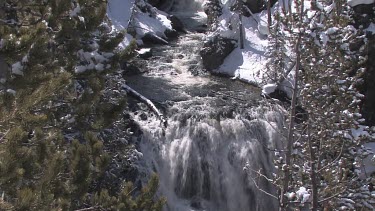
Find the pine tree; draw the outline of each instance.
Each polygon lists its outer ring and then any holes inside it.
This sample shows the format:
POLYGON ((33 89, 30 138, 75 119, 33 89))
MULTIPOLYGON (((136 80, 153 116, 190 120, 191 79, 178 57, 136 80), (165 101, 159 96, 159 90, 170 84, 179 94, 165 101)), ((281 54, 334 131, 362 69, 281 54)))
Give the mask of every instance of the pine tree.
MULTIPOLYGON (((97 135, 99 131, 110 125, 126 105, 126 98, 110 105, 103 94, 108 79, 107 74, 111 74, 117 67, 120 59, 127 59, 134 55, 134 42, 131 48, 120 51, 115 48, 123 40, 124 33, 112 33, 107 30, 108 24, 105 17, 106 3, 100 0, 55 0, 49 1, 7 0, 0 3, 0 59, 9 65, 8 74, 1 74, 0 96, 0 210, 71 210, 94 206, 105 207, 110 201, 95 203, 91 199, 98 195, 107 196, 116 202, 109 210, 116 210, 125 201, 134 201, 135 207, 143 207, 133 198, 137 190, 125 195, 118 193, 109 193, 96 184, 101 181, 111 162, 111 154, 106 152, 103 142, 97 135), (65 137, 65 131, 74 130, 78 135, 72 139, 65 137)), ((146 201, 149 208, 160 210, 165 200, 157 200, 154 195, 158 185, 157 179, 152 177, 149 189, 145 188, 141 195, 147 195, 146 201)))
POLYGON ((298 83, 293 85, 291 89, 297 98, 293 97, 290 110, 289 131, 291 135, 284 137, 287 141, 289 147, 282 151, 284 158, 278 160, 280 168, 275 180, 276 184, 280 188, 281 210, 297 207, 308 207, 314 210, 336 208, 341 206, 353 209, 356 206, 366 206, 371 209, 371 205, 363 200, 362 194, 367 194, 358 189, 366 184, 368 179, 359 179, 357 173, 363 150, 361 148, 362 139, 358 138, 353 132, 358 128, 360 123, 364 121, 359 113, 359 104, 363 96, 354 87, 357 75, 349 76, 348 72, 353 69, 356 55, 351 52, 347 51, 348 42, 358 34, 348 26, 347 6, 339 5, 335 8, 333 2, 316 2, 314 7, 303 9, 303 1, 294 1, 295 11, 286 10, 281 14, 276 16, 274 27, 280 27, 283 33, 278 34, 279 30, 273 30, 273 47, 269 55, 274 55, 269 64, 272 80, 276 81, 273 76, 284 78, 288 72, 285 63, 291 59, 296 64, 294 78, 298 83), (295 47, 289 55, 283 55, 278 51, 277 44, 282 42, 295 47), (292 112, 297 104, 304 108, 304 121, 297 121, 298 112, 292 112), (348 198, 356 202, 354 206, 346 202, 348 198), (352 197, 353 193, 357 193, 357 197, 352 197))

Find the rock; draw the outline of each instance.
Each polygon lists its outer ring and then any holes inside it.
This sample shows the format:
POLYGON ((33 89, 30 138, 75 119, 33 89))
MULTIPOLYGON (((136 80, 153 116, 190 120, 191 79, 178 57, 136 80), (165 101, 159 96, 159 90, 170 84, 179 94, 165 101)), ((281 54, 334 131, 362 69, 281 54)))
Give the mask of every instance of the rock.
POLYGON ((173 29, 174 30, 167 29, 164 33, 167 37, 173 39, 173 38, 177 38, 178 36, 178 32, 177 31, 173 29))
MULTIPOLYGON (((253 14, 258 13, 262 12, 262 11, 267 9, 267 6, 265 1, 261 0, 244 0, 244 6, 247 6, 253 14)), ((245 7, 242 12, 243 15, 250 18, 251 14, 245 7)), ((271 7, 273 7, 273 5, 279 0, 271 0, 271 7)), ((236 10, 236 6, 234 4, 231 8, 231 10, 236 10)))
POLYGON ((151 5, 155 7, 161 6, 159 5, 164 1, 162 0, 148 0, 147 2, 151 5))
POLYGON ((349 43, 349 50, 352 51, 358 51, 365 43, 363 39, 357 39, 349 43))
POLYGON ((369 14, 367 15, 373 14, 374 10, 373 8, 375 5, 375 4, 361 4, 354 6, 353 9, 355 13, 362 14, 369 14))
POLYGON ((142 40, 144 44, 169 44, 167 43, 169 42, 164 39, 160 37, 153 33, 148 33, 143 36, 145 37, 142 37, 142 40))
POLYGON ((363 28, 367 28, 370 25, 372 21, 375 17, 375 12, 374 8, 375 4, 370 4, 372 5, 366 4, 359 4, 361 5, 354 6, 353 9, 354 13, 352 16, 354 23, 351 23, 354 27, 358 29, 361 25, 363 28))
POLYGON ((137 50, 137 52, 139 57, 143 59, 147 59, 151 57, 152 57, 153 53, 152 55, 152 50, 149 48, 143 48, 139 50, 137 50))
POLYGON ((260 0, 246 0, 245 5, 252 11, 250 12, 257 13, 261 12, 265 8, 264 1, 260 0))
POLYGON ((173 15, 170 15, 168 18, 171 22, 172 27, 175 31, 184 33, 188 33, 187 32, 184 25, 180 19, 173 15))
POLYGON ((199 33, 205 33, 207 30, 207 25, 199 25, 201 26, 197 26, 195 29, 196 32, 199 33))
POLYGON ((0 83, 2 84, 6 80, 8 76, 7 75, 9 74, 10 70, 9 66, 3 58, 2 54, 1 56, 0 54, 0 83))
POLYGON ((123 76, 129 76, 141 74, 146 71, 146 64, 139 62, 123 62, 121 66, 121 70, 122 69, 125 71, 121 74, 123 74, 123 76))
POLYGON ((140 119, 144 121, 146 121, 148 118, 146 113, 141 113, 140 115, 140 119))
POLYGON ((210 30, 214 30, 217 26, 217 23, 218 17, 222 15, 222 4, 220 0, 208 0, 207 2, 206 0, 203 6, 203 9, 207 16, 207 23, 208 27, 210 30))
POLYGON ((367 125, 371 126, 375 126, 375 60, 369 58, 375 58, 375 35, 373 35, 369 37, 368 52, 368 61, 367 61, 365 74, 363 75, 364 83, 364 84, 362 92, 365 96, 362 107, 362 113, 364 117, 366 120, 367 125))
POLYGON ((219 35, 217 35, 212 38, 206 42, 204 44, 203 48, 200 52, 200 54, 202 58, 203 66, 209 71, 213 70, 217 68, 223 63, 225 58, 235 49, 236 45, 236 41, 234 40, 222 37, 219 35))

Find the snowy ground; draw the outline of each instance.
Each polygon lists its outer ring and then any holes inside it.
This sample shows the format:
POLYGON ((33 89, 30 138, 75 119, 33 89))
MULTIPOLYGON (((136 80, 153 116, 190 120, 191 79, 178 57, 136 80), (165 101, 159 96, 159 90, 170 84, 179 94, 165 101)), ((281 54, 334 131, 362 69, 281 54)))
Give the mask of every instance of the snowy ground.
MULTIPOLYGON (((215 72, 226 74, 245 81, 257 84, 262 84, 264 72, 266 69, 267 58, 265 55, 265 51, 268 44, 267 35, 265 35, 258 25, 259 20, 263 20, 267 13, 263 12, 259 14, 255 14, 255 17, 243 17, 243 21, 244 31, 246 39, 244 43, 244 49, 237 48, 226 58, 224 62, 215 72)), ((224 8, 224 13, 221 17, 220 23, 218 31, 225 36, 231 38, 238 39, 239 35, 238 31, 230 33, 227 28, 230 23, 228 22, 236 22, 238 18, 226 8, 224 8)))
POLYGON ((137 9, 133 14, 132 8, 135 0, 109 0, 107 10, 107 14, 112 23, 112 31, 120 31, 127 30, 130 23, 132 28, 134 26, 137 34, 135 38, 126 33, 125 39, 120 43, 119 47, 123 49, 126 48, 133 39, 136 39, 138 44, 142 44, 141 38, 147 33, 151 33, 161 38, 166 39, 164 32, 168 29, 172 29, 171 23, 167 16, 169 15, 155 8, 152 8, 152 14, 144 13, 137 9), (130 21, 131 17, 133 19, 130 21))
MULTIPOLYGON (((129 20, 132 12, 131 11, 134 0, 110 0, 108 3, 107 12, 108 18, 111 20, 112 24, 112 30, 117 31, 126 30, 128 26, 129 20)), ((124 40, 120 43, 120 47, 124 49, 127 45, 128 46, 133 37, 127 34, 124 40)))

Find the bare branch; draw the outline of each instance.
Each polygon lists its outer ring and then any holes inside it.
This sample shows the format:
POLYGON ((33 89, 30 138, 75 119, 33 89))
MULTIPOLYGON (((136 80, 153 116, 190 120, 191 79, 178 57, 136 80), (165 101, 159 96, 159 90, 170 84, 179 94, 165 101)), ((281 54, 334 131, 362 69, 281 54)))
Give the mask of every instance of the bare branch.
POLYGON ((259 187, 254 178, 250 177, 254 183, 257 189, 269 196, 277 200, 280 199, 278 197, 266 191, 259 187))
POLYGON ((319 201, 318 202, 318 203, 322 203, 326 201, 330 200, 336 197, 346 191, 346 188, 340 192, 337 193, 331 196, 326 198, 319 201))
POLYGON ((344 146, 344 142, 343 140, 340 152, 338 156, 331 162, 325 166, 324 166, 318 170, 317 171, 316 173, 318 173, 330 166, 334 164, 334 163, 338 161, 339 157, 340 159, 343 151, 344 146))

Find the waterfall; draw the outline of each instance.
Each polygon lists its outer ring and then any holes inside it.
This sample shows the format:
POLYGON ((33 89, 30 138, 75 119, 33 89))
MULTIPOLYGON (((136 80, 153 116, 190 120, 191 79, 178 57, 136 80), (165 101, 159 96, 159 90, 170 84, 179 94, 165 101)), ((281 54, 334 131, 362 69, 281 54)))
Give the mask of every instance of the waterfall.
POLYGON ((274 148, 280 140, 275 128, 281 127, 282 118, 280 114, 269 107, 259 106, 244 109, 241 114, 226 109, 216 112, 210 101, 215 99, 200 98, 177 103, 171 109, 174 113, 170 118, 168 129, 163 132, 158 125, 157 120, 144 124, 144 133, 142 140, 141 150, 144 156, 144 161, 142 165, 158 173, 160 178, 160 193, 168 198, 168 204, 165 210, 172 211, 247 211, 264 210, 271 211, 277 209, 277 201, 261 192, 254 184, 254 179, 263 190, 273 193, 274 190, 269 183, 256 174, 243 170, 246 165, 250 166, 253 170, 259 170, 270 178, 273 171, 272 157, 268 148, 274 148))
MULTIPOLYGON (((147 60, 147 72, 142 75, 136 75, 126 78, 129 85, 154 102, 164 110, 165 115, 168 119, 168 128, 162 128, 159 119, 153 114, 146 115, 147 109, 143 110, 140 106, 132 115, 143 131, 139 148, 143 155, 138 164, 139 176, 142 181, 146 182, 152 172, 156 172, 160 179, 159 195, 167 197, 166 211, 270 211, 277 210, 277 200, 263 193, 260 189, 275 194, 275 188, 266 180, 250 170, 245 171, 244 167, 260 172, 267 177, 271 177, 274 171, 273 162, 273 152, 269 149, 275 149, 280 142, 280 136, 277 132, 282 128, 283 116, 276 105, 269 105, 260 98, 259 90, 239 82, 202 73, 199 51, 202 47, 203 33, 190 33, 165 46, 159 46, 152 49, 153 57, 147 60)), ((176 0, 174 6, 174 12, 193 32, 195 27, 201 27, 205 17, 196 14, 202 1, 176 0), (191 9, 191 13, 186 15, 187 8, 191 9)))

